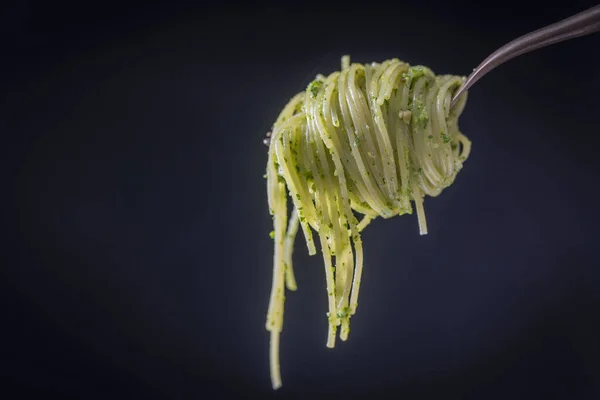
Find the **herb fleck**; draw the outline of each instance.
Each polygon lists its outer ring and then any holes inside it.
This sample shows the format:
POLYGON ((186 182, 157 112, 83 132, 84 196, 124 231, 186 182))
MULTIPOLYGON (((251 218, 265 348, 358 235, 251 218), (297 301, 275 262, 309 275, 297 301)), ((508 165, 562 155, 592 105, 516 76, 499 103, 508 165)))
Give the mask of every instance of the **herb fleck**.
POLYGON ((308 90, 310 91, 313 97, 316 97, 322 85, 322 82, 320 81, 315 80, 309 84, 308 90))

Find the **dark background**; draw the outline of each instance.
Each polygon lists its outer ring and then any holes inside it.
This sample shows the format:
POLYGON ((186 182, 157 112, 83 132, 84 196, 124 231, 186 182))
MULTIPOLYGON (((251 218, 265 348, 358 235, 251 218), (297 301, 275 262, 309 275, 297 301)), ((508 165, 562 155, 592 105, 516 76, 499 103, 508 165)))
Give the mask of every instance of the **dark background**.
POLYGON ((268 333, 263 329, 271 281, 272 245, 264 175, 267 154, 261 140, 287 100, 319 74, 335 71, 343 54, 360 63, 394 58, 431 67, 437 73, 468 74, 488 53, 517 36, 592 6, 593 2, 573 1, 542 5, 512 0, 500 2, 325 2, 233 3, 223 1, 201 6, 178 2, 10 2, 1 8, 2 81, 0 103, 5 241, 0 281, 3 310, 0 319, 0 399, 23 399, 41 395, 72 399, 292 398, 521 399, 543 398, 600 399, 600 222, 599 193, 600 38, 598 34, 559 44, 516 59, 488 75, 474 87, 459 126, 473 142, 473 152, 452 188, 425 202, 430 234, 420 237, 415 216, 374 221, 364 233, 365 267, 359 307, 349 340, 332 350, 326 348, 326 296, 321 255, 309 258, 301 235, 296 246, 297 293, 288 293, 282 347, 283 389, 271 392, 268 368, 268 333))

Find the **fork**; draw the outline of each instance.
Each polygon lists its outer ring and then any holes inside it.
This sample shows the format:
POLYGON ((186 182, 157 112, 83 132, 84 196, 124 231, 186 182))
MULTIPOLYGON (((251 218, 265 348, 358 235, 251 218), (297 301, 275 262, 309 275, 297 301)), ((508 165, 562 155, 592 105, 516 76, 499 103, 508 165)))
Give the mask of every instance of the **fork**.
POLYGON ((461 95, 486 74, 500 65, 520 55, 557 43, 571 39, 587 35, 600 31, 600 4, 548 26, 539 29, 519 37, 501 47, 490 55, 476 67, 473 71, 467 78, 453 97, 451 104, 453 106, 461 95))

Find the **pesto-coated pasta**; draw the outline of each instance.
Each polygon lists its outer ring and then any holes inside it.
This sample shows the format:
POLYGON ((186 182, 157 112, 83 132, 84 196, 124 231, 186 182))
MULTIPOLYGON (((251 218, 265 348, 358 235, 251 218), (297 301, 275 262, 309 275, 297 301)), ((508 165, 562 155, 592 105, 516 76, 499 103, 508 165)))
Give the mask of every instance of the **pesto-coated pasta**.
POLYGON ((273 126, 269 147, 267 170, 268 201, 274 224, 274 264, 272 288, 266 326, 271 333, 270 356, 271 378, 274 390, 281 386, 279 362, 279 338, 283 323, 285 289, 296 290, 292 262, 293 243, 298 228, 302 229, 310 255, 317 254, 312 231, 317 233, 325 267, 329 328, 326 346, 334 348, 337 329, 342 340, 348 339, 350 318, 356 312, 363 265, 363 250, 360 232, 376 217, 390 218, 397 215, 412 214, 414 202, 421 235, 428 233, 422 201, 425 195, 436 196, 453 182, 470 152, 471 142, 458 130, 458 119, 464 108, 467 96, 463 94, 453 108, 450 104, 453 94, 463 82, 463 76, 437 75, 424 66, 412 66, 397 59, 368 64, 351 64, 348 55, 342 58, 342 70, 327 76, 318 75, 305 90, 292 98, 282 111, 273 126), (288 222, 288 193, 294 205, 288 222), (354 214, 362 214, 360 223, 354 214))

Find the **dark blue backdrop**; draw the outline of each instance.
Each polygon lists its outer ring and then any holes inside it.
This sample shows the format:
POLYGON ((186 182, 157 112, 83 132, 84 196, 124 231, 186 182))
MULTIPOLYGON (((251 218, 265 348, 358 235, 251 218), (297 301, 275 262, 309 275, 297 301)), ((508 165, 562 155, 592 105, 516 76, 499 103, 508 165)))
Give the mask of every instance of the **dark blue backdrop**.
POLYGON ((203 7, 177 2, 88 2, 84 3, 22 1, 2 6, 2 76, 0 129, 4 137, 5 258, 1 270, 2 316, 0 326, 0 397, 20 399, 40 395, 72 399, 289 398, 341 398, 470 399, 600 399, 600 264, 599 155, 600 35, 588 36, 526 55, 494 71, 474 87, 459 126, 473 142, 473 153, 452 187, 425 202, 430 234, 420 237, 415 216, 374 221, 364 233, 365 267, 359 307, 348 342, 326 349, 326 296, 321 256, 307 257, 302 236, 296 246, 297 293, 288 293, 282 347, 283 390, 272 394, 268 372, 268 333, 263 329, 271 281, 272 245, 263 174, 267 155, 261 139, 289 97, 304 88, 316 74, 337 70, 343 53, 362 63, 394 57, 444 73, 467 74, 489 53, 514 37, 587 8, 594 2, 574 1, 539 7, 509 0, 497 3, 439 2, 309 3, 296 1, 254 5, 219 2, 203 7))

